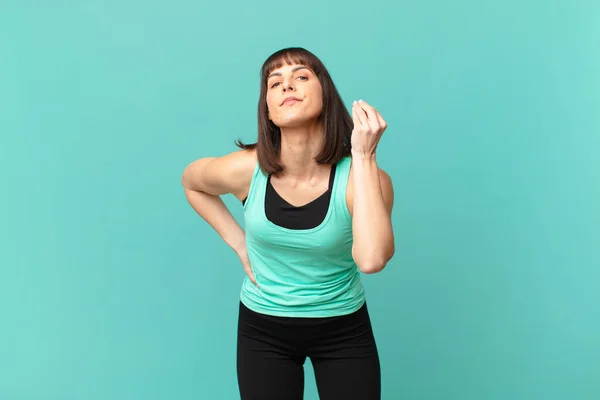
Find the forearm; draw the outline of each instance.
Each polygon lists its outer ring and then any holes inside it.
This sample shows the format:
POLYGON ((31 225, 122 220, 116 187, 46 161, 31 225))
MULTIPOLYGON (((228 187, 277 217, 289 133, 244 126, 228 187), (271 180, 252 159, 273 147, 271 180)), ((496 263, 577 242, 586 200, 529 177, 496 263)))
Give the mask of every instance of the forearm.
POLYGON ((237 252, 241 250, 245 245, 245 233, 226 206, 220 197, 221 196, 211 195, 200 191, 196 191, 184 188, 185 194, 188 201, 191 206, 220 236, 229 246, 237 252))
POLYGON ((381 185, 379 169, 374 155, 368 156, 353 154, 353 218, 352 227, 354 240, 353 249, 353 256, 360 270, 365 273, 373 273, 381 271, 394 254, 394 239, 390 213, 385 203, 381 185))

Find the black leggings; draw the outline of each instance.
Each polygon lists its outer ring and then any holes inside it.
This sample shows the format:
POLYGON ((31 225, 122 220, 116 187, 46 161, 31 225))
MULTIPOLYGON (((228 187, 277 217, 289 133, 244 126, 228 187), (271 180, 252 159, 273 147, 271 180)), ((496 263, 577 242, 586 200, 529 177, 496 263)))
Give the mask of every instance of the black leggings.
POLYGON ((237 371, 241 400, 302 400, 304 391, 304 362, 309 356, 314 369, 319 398, 323 400, 379 400, 381 396, 380 362, 376 345, 366 304, 357 311, 345 316, 321 318, 297 318, 268 316, 254 312, 240 303, 238 326, 237 353, 237 371))

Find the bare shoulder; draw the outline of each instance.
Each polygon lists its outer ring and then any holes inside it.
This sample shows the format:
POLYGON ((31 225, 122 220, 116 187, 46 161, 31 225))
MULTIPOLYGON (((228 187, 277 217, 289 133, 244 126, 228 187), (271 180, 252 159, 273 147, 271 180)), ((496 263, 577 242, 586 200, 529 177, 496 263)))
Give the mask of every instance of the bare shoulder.
POLYGON ((257 161, 256 152, 255 150, 238 150, 219 157, 213 157, 207 165, 208 170, 214 170, 219 169, 224 171, 228 174, 251 178, 257 161))
POLYGON ((231 193, 241 200, 247 195, 257 161, 256 150, 240 150, 218 157, 206 157, 195 161, 187 167, 184 178, 187 172, 193 189, 216 195, 219 195, 231 193))
MULTIPOLYGON (((382 168, 378 167, 379 177, 384 202, 389 213, 391 214, 393 208, 394 200, 394 192, 393 183, 391 178, 389 174, 382 168)), ((354 181, 353 169, 352 166, 350 167, 346 197, 347 205, 351 215, 352 215, 354 195, 355 186, 354 181)))

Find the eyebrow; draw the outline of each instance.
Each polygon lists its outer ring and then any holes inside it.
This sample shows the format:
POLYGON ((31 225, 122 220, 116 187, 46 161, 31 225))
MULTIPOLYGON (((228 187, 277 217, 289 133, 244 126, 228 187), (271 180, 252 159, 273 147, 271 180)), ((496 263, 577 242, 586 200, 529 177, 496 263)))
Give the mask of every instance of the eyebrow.
MULTIPOLYGON (((293 73, 301 69, 309 69, 305 66, 297 66, 292 69, 292 73, 293 73)), ((270 74, 267 78, 267 80, 274 76, 279 76, 283 75, 279 72, 277 72, 270 74)))

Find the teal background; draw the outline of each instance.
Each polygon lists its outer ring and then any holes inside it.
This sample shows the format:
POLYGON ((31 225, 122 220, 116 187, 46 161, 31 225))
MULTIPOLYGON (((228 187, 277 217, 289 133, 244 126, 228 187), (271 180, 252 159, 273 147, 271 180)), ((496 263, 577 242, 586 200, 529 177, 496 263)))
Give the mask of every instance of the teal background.
MULTIPOLYGON (((234 138, 255 139, 259 68, 266 57, 281 47, 301 45, 316 53, 328 67, 348 107, 354 99, 363 98, 379 108, 389 124, 378 153, 379 164, 391 175, 397 192, 394 217, 397 253, 384 272, 364 278, 382 361, 383 399, 532 400, 589 400, 600 398, 600 7, 598 1, 367 1, 292 2, 104 1, 3 1, 0 5, 0 173, 2 188, 0 215, 0 400, 73 400, 236 399, 235 342, 238 295, 244 273, 235 255, 187 204, 180 184, 181 171, 195 158, 232 152, 234 138)), ((307 362, 306 399, 318 399, 311 367, 307 362)), ((241 222, 241 205, 230 195, 224 199, 241 222)))

